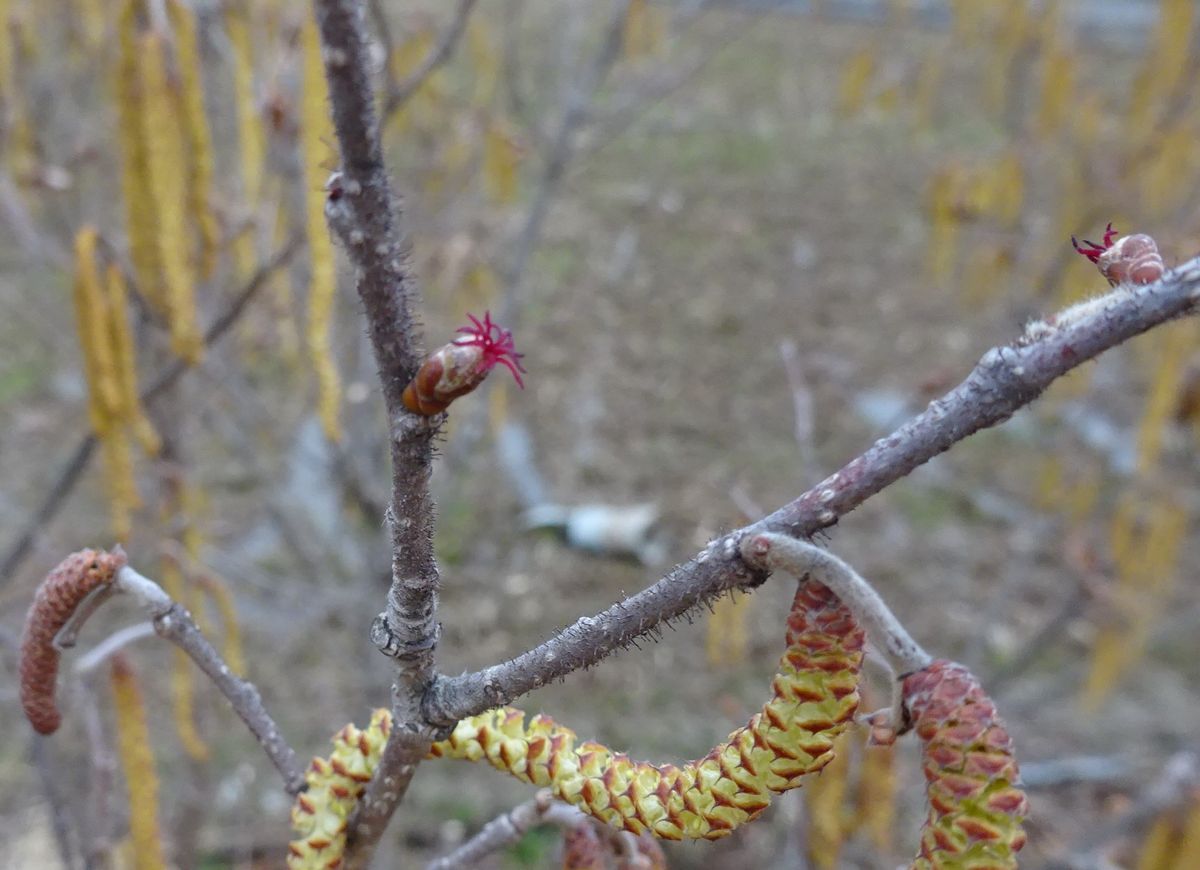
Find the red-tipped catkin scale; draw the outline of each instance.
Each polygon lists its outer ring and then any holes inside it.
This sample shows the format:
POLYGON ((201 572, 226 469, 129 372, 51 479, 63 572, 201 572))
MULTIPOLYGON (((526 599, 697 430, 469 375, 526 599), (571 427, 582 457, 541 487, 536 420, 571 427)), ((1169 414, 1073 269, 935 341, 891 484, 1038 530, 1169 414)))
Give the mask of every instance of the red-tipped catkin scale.
POLYGON ((1165 270, 1165 265, 1153 238, 1145 234, 1133 234, 1117 240, 1099 256, 1096 262, 1101 272, 1113 286, 1128 283, 1143 285, 1153 283, 1161 278, 1165 270))
POLYGON ((444 345, 426 358, 414 378, 406 387, 402 395, 402 402, 409 411, 424 416, 432 416, 445 410, 452 401, 472 391, 482 383, 491 369, 483 365, 484 352, 479 346, 466 346, 451 343, 444 345))

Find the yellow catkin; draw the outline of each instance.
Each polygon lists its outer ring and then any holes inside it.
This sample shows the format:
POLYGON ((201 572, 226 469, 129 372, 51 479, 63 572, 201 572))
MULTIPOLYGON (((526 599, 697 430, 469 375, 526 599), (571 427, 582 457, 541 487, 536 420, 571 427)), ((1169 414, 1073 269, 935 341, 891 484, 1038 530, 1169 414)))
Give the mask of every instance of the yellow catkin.
POLYGON ((734 597, 725 597, 715 603, 707 620, 706 633, 706 657, 709 665, 714 668, 726 666, 744 661, 747 649, 746 624, 749 608, 750 598, 747 594, 734 597))
POLYGON ((315 371, 318 390, 318 413, 326 436, 333 441, 340 440, 340 383, 331 347, 331 319, 336 290, 336 274, 334 250, 324 216, 324 184, 337 156, 331 149, 334 138, 328 107, 327 87, 316 24, 309 15, 301 31, 303 74, 303 93, 301 115, 301 139, 304 163, 306 230, 310 254, 311 269, 306 343, 315 371))
POLYGON ((895 766, 895 750, 894 746, 866 746, 863 751, 857 792, 856 827, 865 831, 873 846, 883 856, 892 852, 897 790, 897 778, 895 766))
POLYGON ((1182 76, 1187 69, 1194 22, 1194 0, 1164 0, 1159 6, 1158 23, 1148 42, 1142 65, 1134 81, 1125 128, 1135 146, 1154 132, 1165 101, 1179 85, 1182 76))
POLYGON ((1024 203, 1025 191, 1025 181, 1023 168, 1019 155, 1014 151, 1008 151, 1001 156, 992 167, 992 182, 995 192, 995 199, 993 205, 993 214, 996 219, 1006 226, 1015 228, 1019 222, 1024 203))
POLYGON ((500 56, 485 22, 478 16, 473 16, 468 25, 467 34, 467 49, 473 70, 474 78, 472 97, 472 104, 483 108, 491 103, 497 89, 501 71, 500 56))
POLYGON ((127 432, 124 428, 116 426, 103 437, 101 444, 105 470, 106 490, 110 507, 110 519, 113 535, 119 542, 128 542, 132 532, 132 513, 140 504, 140 497, 137 491, 131 445, 127 432))
POLYGON ((875 70, 876 46, 868 45, 850 56, 845 62, 839 81, 837 100, 837 110, 842 117, 850 117, 862 110, 875 70))
POLYGON ((168 317, 172 350, 192 365, 200 361, 203 354, 203 341, 197 325, 193 278, 190 265, 186 211, 188 165, 186 145, 177 115, 175 88, 168 75, 164 41, 161 35, 151 32, 138 38, 139 58, 144 101, 142 134, 146 141, 146 157, 158 221, 156 236, 159 259, 162 271, 164 307, 168 317))
POLYGON ((1057 42, 1044 51, 1041 96, 1035 122, 1035 130, 1039 136, 1047 137, 1057 132, 1069 118, 1074 102, 1074 97, 1077 62, 1075 55, 1065 46, 1057 42))
MULTIPOLYGON (((257 212, 262 191, 261 177, 265 169, 265 144, 264 131, 257 108, 254 78, 254 49, 247 0, 229 4, 226 11, 226 26, 232 48, 234 98, 237 126, 242 200, 246 214, 252 218, 257 212)), ((255 228, 252 224, 239 233, 233 244, 233 254, 238 275, 246 280, 253 273, 258 261, 255 228)))
POLYGON ((1136 870, 1171 870, 1175 851, 1175 835, 1174 826, 1169 813, 1160 816, 1152 825, 1144 840, 1138 855, 1136 870))
POLYGON ((117 733, 117 747, 129 797, 130 835, 135 870, 164 870, 167 866, 163 852, 158 815, 158 779, 155 767, 143 697, 133 668, 125 654, 119 652, 112 658, 111 678, 117 733))
POLYGON ((236 608, 232 593, 226 581, 209 571, 204 571, 197 576, 197 583, 216 607, 221 619, 223 640, 222 645, 222 652, 224 660, 234 674, 242 676, 247 672, 236 608))
POLYGON ((991 55, 987 65, 985 87, 987 106, 994 115, 1002 117, 1009 107, 1010 96, 1013 91, 1013 64, 1029 38, 1031 27, 1031 17, 1026 0, 1013 0, 1005 4, 994 38, 990 42, 991 55))
POLYGON ((211 205, 214 165, 212 140, 204 105, 203 80, 196 18, 190 7, 179 0, 170 0, 167 5, 169 17, 174 30, 175 53, 179 75, 179 87, 173 91, 186 140, 188 155, 186 183, 188 209, 199 236, 198 273, 205 278, 211 277, 215 267, 221 232, 211 205))
POLYGON ((500 204, 507 204, 515 201, 518 194, 520 164, 522 156, 522 149, 515 131, 510 124, 502 119, 493 119, 489 124, 485 134, 482 173, 486 192, 493 201, 500 204))
POLYGON ((1197 792, 1194 796, 1185 821, 1171 870, 1192 870, 1200 865, 1200 792, 1197 792))
MULTIPOLYGON (((174 651, 172 674, 170 680, 173 718, 180 743, 189 757, 198 762, 206 761, 209 757, 209 747, 200 735, 195 722, 193 664, 185 652, 177 648, 174 651)), ((175 560, 166 557, 161 563, 159 579, 165 591, 176 601, 187 606, 188 596, 183 574, 175 560)))
POLYGON ((105 281, 110 319, 110 328, 113 351, 117 364, 121 397, 121 414, 143 451, 152 456, 157 455, 161 448, 161 440, 147 416, 139 399, 136 369, 136 352, 132 330, 129 324, 126 281, 119 266, 115 263, 108 266, 105 281))
POLYGON ((143 8, 141 0, 129 0, 123 6, 118 20, 119 50, 114 76, 113 87, 117 111, 117 134, 121 157, 121 189, 124 202, 129 250, 138 289, 144 298, 160 311, 165 311, 157 233, 158 229, 157 210, 149 173, 147 140, 143 134, 145 102, 138 61, 139 49, 138 20, 143 8))
POLYGON ((118 362, 114 356, 109 323, 110 317, 96 262, 98 235, 94 227, 86 226, 77 233, 75 240, 75 261, 74 300, 80 346, 83 352, 84 368, 89 387, 89 418, 92 429, 98 436, 103 437, 118 426, 122 405, 120 376, 118 362))
POLYGON ((665 41, 665 18, 662 10, 647 0, 630 0, 626 14, 622 46, 624 56, 628 59, 642 58, 658 53, 662 48, 665 41))
MULTIPOLYGON (((400 109, 392 113, 393 130, 399 134, 411 125, 426 130, 434 121, 437 107, 442 98, 444 89, 442 71, 436 71, 425 79, 400 109)), ((398 81, 404 81, 419 68, 434 48, 435 35, 432 29, 422 28, 403 40, 393 51, 389 62, 394 78, 398 81)))
POLYGON ((809 821, 807 841, 812 864, 819 870, 832 870, 838 866, 842 846, 848 833, 846 802, 850 769, 850 751, 854 741, 853 732, 845 732, 834 741, 834 758, 813 781, 806 790, 805 799, 809 821))
POLYGON ((86 48, 93 49, 101 45, 105 37, 108 17, 107 5, 100 0, 76 0, 76 19, 78 23, 78 31, 86 48))
POLYGON ((928 206, 930 218, 930 233, 927 252, 927 271, 931 281, 943 286, 952 277, 957 257, 957 246, 959 234, 959 220, 958 209, 966 179, 963 169, 953 165, 937 172, 931 180, 928 193, 928 206))
POLYGON ((1160 342, 1161 348, 1159 360, 1139 427, 1137 442, 1138 474, 1144 475, 1157 465, 1162 452, 1163 436, 1172 416, 1183 379, 1189 355, 1200 341, 1200 329, 1195 321, 1187 320, 1170 326, 1160 342))

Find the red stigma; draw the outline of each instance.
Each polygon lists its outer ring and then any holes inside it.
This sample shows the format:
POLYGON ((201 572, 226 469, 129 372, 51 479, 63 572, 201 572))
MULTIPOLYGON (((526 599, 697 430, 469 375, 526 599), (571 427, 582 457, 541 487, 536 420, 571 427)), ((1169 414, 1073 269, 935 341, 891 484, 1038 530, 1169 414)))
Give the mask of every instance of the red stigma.
POLYGON ((456 332, 465 334, 467 338, 455 340, 453 344, 461 346, 476 346, 482 348, 484 369, 489 370, 499 363, 506 366, 513 376, 519 387, 523 388, 523 382, 520 375, 526 371, 519 361, 523 354, 516 352, 511 331, 503 329, 491 320, 489 311, 485 311, 485 316, 482 322, 472 314, 466 314, 472 325, 459 328, 456 332))
POLYGON ((1106 227, 1102 245, 1085 239, 1081 244, 1073 235, 1071 239, 1073 246, 1077 252, 1086 257, 1093 263, 1097 263, 1101 255, 1110 248, 1118 233, 1109 221, 1106 227))

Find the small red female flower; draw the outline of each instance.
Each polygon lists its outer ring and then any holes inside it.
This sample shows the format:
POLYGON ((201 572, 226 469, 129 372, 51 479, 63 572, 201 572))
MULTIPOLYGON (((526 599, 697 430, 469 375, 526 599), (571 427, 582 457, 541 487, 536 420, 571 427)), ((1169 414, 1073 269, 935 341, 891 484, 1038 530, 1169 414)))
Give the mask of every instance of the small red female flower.
POLYGON ((511 372, 519 387, 524 388, 521 374, 525 372, 520 360, 523 355, 516 351, 511 332, 502 328, 491 320, 489 310, 482 321, 468 313, 470 325, 456 330, 466 336, 442 346, 427 357, 403 392, 402 402, 409 411, 424 416, 431 416, 445 410, 453 400, 476 389, 496 365, 503 365, 511 372))
POLYGON ((1165 270, 1165 265, 1153 238, 1144 234, 1135 234, 1119 238, 1110 221, 1106 228, 1102 245, 1084 239, 1082 244, 1072 235, 1072 243, 1076 251, 1087 258, 1096 265, 1112 286, 1128 283, 1143 285, 1150 284, 1161 278, 1165 270))

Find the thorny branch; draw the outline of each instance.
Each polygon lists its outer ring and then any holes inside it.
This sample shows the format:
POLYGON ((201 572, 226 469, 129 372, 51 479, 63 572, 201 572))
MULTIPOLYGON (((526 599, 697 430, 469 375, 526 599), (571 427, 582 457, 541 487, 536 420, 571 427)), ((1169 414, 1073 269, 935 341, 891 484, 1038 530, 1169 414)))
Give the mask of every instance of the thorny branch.
POLYGON ((391 428, 393 480, 390 514, 392 537, 392 581, 385 610, 372 628, 372 639, 398 663, 391 699, 395 724, 378 768, 350 826, 346 867, 363 867, 436 734, 420 717, 420 700, 434 676, 434 653, 438 637, 437 608, 438 572, 433 552, 433 511, 428 487, 432 458, 432 442, 439 421, 415 416, 404 409, 400 395, 420 364, 419 333, 412 314, 419 293, 407 265, 396 209, 383 161, 372 79, 372 66, 361 0, 315 0, 334 124, 342 157, 340 195, 329 199, 326 212, 331 226, 341 239, 357 271, 357 290, 364 307, 391 428))
POLYGON ((1195 258, 1165 274, 1159 282, 1141 287, 1123 286, 1100 301, 1067 311, 1014 344, 989 350, 962 383, 929 405, 927 409, 793 501, 751 525, 725 535, 648 588, 594 616, 583 617, 551 639, 505 663, 456 677, 439 677, 425 697, 426 721, 443 726, 504 704, 548 682, 594 664, 642 636, 731 589, 758 585, 763 577, 750 571, 737 555, 738 542, 747 534, 770 531, 806 538, 824 529, 877 493, 973 433, 1001 423, 1038 397, 1054 380, 1105 351, 1156 326, 1195 312, 1200 305, 1200 258, 1195 258))
MULTIPOLYGON (((89 466, 98 445, 97 437, 91 432, 81 438, 46 493, 42 502, 33 513, 0 562, 0 585, 9 582, 31 552, 38 535, 57 515, 89 466)), ((300 238, 293 237, 251 276, 250 280, 241 288, 204 334, 204 348, 213 347, 240 318, 250 303, 266 285, 274 273, 285 266, 300 248, 300 238)), ((139 395, 142 403, 150 403, 170 389, 191 367, 178 359, 139 395)))

